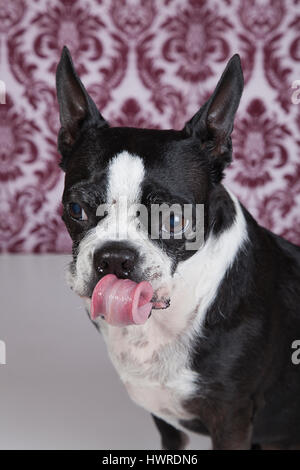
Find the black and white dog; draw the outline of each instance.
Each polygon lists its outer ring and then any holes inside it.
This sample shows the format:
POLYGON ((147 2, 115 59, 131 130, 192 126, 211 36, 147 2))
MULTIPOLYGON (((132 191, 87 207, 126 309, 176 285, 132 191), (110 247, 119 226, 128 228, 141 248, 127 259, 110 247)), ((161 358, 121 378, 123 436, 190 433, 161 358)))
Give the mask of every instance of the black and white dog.
MULTIPOLYGON (((65 172, 64 208, 63 219, 73 240, 73 257, 68 274, 68 281, 72 289, 86 301, 91 317, 102 333, 112 361, 131 398, 151 413, 161 434, 163 449, 181 449, 187 445, 185 430, 211 435, 214 449, 249 449, 258 445, 264 448, 297 448, 300 444, 300 368, 292 360, 292 343, 300 337, 300 248, 259 226, 231 192, 222 185, 223 170, 231 163, 231 136, 234 118, 243 89, 243 76, 238 54, 230 60, 212 96, 181 131, 111 127, 103 118, 75 72, 69 51, 64 47, 57 71, 57 92, 60 110, 61 127, 58 140, 62 168, 65 172), (197 250, 185 250, 185 227, 194 225, 194 211, 190 221, 171 213, 168 239, 162 236, 164 226, 161 217, 156 240, 145 235, 144 224, 136 223, 138 212, 124 214, 119 206, 122 198, 130 205, 142 204, 150 209, 151 204, 204 205, 204 241, 197 250), (127 311, 119 299, 123 317, 115 321, 99 314, 92 300, 97 289, 106 302, 102 278, 118 282, 129 292, 132 286, 145 286, 152 289, 153 298, 145 300, 148 311, 141 310, 145 318, 126 322, 127 311), (113 228, 113 220, 118 210, 122 217, 121 234, 113 228), (104 204, 107 210, 99 215, 97 208, 104 204), (183 234, 182 239, 174 237, 174 232, 183 234)), ((116 289, 113 298, 119 298, 116 289)))

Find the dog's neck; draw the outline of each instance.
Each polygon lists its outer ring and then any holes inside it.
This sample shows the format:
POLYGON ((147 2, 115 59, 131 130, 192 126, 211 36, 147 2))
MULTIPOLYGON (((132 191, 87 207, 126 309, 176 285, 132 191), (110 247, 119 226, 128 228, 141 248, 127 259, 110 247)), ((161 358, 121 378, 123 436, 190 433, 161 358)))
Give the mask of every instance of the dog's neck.
MULTIPOLYGON (((226 190, 234 205, 235 211, 235 217, 230 227, 223 231, 218 235, 210 234, 202 248, 194 255, 187 260, 179 263, 172 279, 172 288, 171 303, 169 308, 165 312, 168 317, 170 322, 176 322, 179 332, 186 328, 188 324, 192 323, 192 331, 199 333, 207 312, 217 295, 218 289, 228 270, 234 262, 238 253, 243 247, 248 240, 247 224, 240 204, 236 197, 227 189, 226 190)), ((164 312, 154 310, 152 314, 155 320, 160 321, 164 312)))

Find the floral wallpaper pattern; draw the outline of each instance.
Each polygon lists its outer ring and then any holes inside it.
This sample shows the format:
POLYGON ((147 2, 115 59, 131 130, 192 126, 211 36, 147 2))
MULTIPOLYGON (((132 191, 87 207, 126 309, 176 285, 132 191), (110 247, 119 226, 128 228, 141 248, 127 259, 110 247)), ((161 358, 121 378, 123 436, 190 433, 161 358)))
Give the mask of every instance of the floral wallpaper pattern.
POLYGON ((112 125, 180 129, 207 99, 231 55, 237 52, 241 55, 245 78, 245 90, 237 116, 233 136, 234 162, 227 171, 225 183, 240 199, 261 224, 300 245, 300 105, 293 100, 293 83, 300 78, 300 0, 30 0, 0 0, 0 80, 6 87, 5 103, 0 104, 0 252, 70 252, 70 238, 60 218, 60 202, 63 186, 63 174, 56 164, 59 160, 56 145, 59 122, 55 90, 55 71, 63 45, 68 45, 78 72, 101 112, 112 125))

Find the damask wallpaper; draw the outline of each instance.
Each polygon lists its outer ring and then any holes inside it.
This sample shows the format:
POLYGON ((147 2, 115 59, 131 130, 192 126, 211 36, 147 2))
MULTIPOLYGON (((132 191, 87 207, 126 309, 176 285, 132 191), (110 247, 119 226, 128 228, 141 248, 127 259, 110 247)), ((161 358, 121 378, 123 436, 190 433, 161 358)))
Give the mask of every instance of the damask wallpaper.
POLYGON ((198 109, 213 90, 222 71, 231 55, 238 52, 241 56, 245 79, 245 89, 233 132, 234 162, 227 171, 225 184, 235 193, 261 224, 300 245, 300 104, 293 98, 295 81, 300 79, 300 0, 37 0, 0 0, 0 80, 5 89, 5 103, 0 104, 0 251, 5 252, 68 252, 71 246, 69 237, 60 218, 60 202, 63 185, 63 174, 56 164, 60 159, 55 145, 59 122, 55 90, 55 71, 64 43, 70 48, 78 73, 104 116, 113 125, 158 128, 180 128, 198 109))

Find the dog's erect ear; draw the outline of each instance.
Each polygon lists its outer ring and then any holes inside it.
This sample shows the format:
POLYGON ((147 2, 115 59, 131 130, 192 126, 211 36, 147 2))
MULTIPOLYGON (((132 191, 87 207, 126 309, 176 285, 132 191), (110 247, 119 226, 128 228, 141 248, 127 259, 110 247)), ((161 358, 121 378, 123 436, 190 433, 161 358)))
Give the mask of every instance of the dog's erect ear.
POLYGON ((195 114, 191 120, 187 122, 184 128, 188 135, 197 136, 205 145, 207 142, 211 155, 218 157, 218 160, 223 160, 223 169, 231 160, 231 141, 230 136, 233 129, 234 118, 239 104, 243 89, 243 75, 239 55, 235 54, 228 63, 221 77, 213 94, 201 109, 195 114))
POLYGON ((101 115, 93 101, 86 91, 74 68, 71 56, 68 48, 64 46, 61 57, 56 73, 56 80, 57 96, 59 105, 61 128, 59 134, 58 141, 59 151, 63 156, 69 153, 76 139, 79 136, 81 129, 93 126, 98 127, 108 126, 108 124, 101 115))

